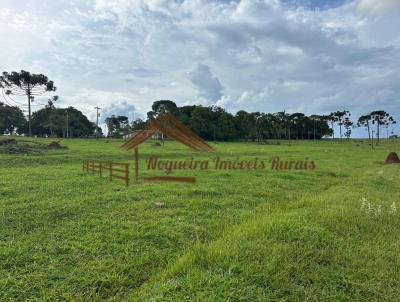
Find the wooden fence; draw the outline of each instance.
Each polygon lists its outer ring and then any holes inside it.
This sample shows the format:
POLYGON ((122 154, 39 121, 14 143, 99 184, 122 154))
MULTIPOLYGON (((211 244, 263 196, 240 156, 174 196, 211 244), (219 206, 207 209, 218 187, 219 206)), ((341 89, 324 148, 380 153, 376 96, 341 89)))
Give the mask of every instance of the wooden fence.
POLYGON ((100 176, 107 175, 110 181, 117 179, 124 180, 126 186, 130 185, 129 184, 129 163, 119 163, 107 161, 102 161, 84 160, 82 166, 83 171, 94 174, 96 174, 100 176))

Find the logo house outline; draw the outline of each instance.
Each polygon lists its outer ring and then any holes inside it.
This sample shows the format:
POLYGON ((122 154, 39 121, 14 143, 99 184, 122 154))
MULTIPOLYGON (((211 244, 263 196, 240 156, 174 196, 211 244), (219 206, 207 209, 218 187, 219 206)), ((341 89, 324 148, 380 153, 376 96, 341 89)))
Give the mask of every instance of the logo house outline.
MULTIPOLYGON (((203 151, 208 152, 216 150, 204 140, 178 120, 175 116, 170 113, 165 113, 157 117, 150 119, 144 129, 138 131, 120 147, 128 151, 134 149, 135 171, 135 179, 139 180, 139 145, 152 137, 152 135, 158 131, 196 151, 203 151)), ((143 177, 143 179, 153 181, 167 181, 190 182, 195 182, 195 177, 156 176, 152 176, 150 177, 143 177)))

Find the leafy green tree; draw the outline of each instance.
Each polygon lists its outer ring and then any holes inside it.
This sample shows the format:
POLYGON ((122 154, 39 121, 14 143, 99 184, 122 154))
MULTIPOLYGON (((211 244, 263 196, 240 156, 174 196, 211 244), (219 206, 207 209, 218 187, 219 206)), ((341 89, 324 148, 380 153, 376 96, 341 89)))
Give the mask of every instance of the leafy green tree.
POLYGON ((121 137, 126 134, 128 134, 131 130, 131 126, 130 128, 128 117, 124 116, 118 116, 112 115, 111 117, 107 117, 105 121, 108 129, 108 136, 115 137, 121 137))
POLYGON ((31 104, 34 100, 35 96, 42 95, 46 93, 46 92, 55 91, 56 87, 54 86, 54 82, 49 80, 45 75, 41 74, 32 74, 27 71, 22 70, 19 72, 14 71, 10 73, 4 71, 1 77, 0 75, 0 82, 2 87, 5 91, 6 95, 22 96, 26 96, 28 100, 28 135, 31 136, 32 134, 31 119, 31 104))
POLYGON ((368 134, 369 141, 371 141, 371 137, 370 124, 372 118, 370 114, 366 114, 368 115, 364 115, 360 116, 357 122, 357 126, 360 127, 366 127, 368 134))
POLYGON ((256 138, 259 143, 263 138, 263 128, 268 128, 264 126, 266 125, 264 114, 259 112, 255 112, 251 114, 254 116, 256 129, 256 138))
POLYGON ((332 133, 331 131, 332 137, 333 141, 335 138, 334 126, 337 121, 337 116, 336 118, 335 112, 334 114, 333 112, 328 115, 328 121, 331 125, 332 133))
POLYGON ((80 111, 73 107, 69 107, 65 109, 64 108, 62 113, 64 117, 68 114, 68 131, 70 137, 84 137, 91 136, 95 135, 97 129, 97 133, 101 136, 103 135, 101 127, 96 128, 96 124, 88 120, 88 118, 80 111))
POLYGON ((232 140, 236 138, 237 138, 237 131, 235 127, 234 120, 233 116, 232 115, 225 112, 219 114, 217 121, 218 128, 217 135, 216 139, 227 140, 232 140))
POLYGON ((210 107, 196 106, 192 112, 191 117, 189 121, 189 127, 198 134, 202 137, 210 140, 214 138, 214 131, 216 131, 217 125, 217 120, 215 119, 215 115, 210 107))
POLYGON ((342 127, 344 124, 345 119, 351 115, 349 111, 345 110, 341 111, 338 111, 334 112, 331 114, 335 121, 339 125, 340 135, 340 141, 342 138, 342 127))
POLYGON ((349 117, 345 117, 344 122, 343 120, 343 125, 345 129, 346 130, 344 136, 345 134, 346 139, 349 140, 351 136, 352 129, 354 125, 354 124, 350 119, 349 117))
POLYGON ((288 135, 290 123, 290 115, 284 111, 280 112, 278 112, 274 114, 276 120, 278 125, 279 125, 279 138, 283 138, 287 139, 289 138, 288 135))
POLYGON ((48 103, 45 107, 47 115, 48 115, 47 119, 48 121, 45 125, 45 126, 50 128, 50 136, 53 137, 53 119, 52 114, 55 109, 56 109, 54 103, 58 101, 59 97, 58 96, 54 96, 50 99, 48 99, 48 103))
POLYGON ((371 116, 372 124, 376 124, 377 129, 376 131, 377 141, 376 145, 380 144, 379 143, 380 135, 380 128, 383 126, 388 126, 392 124, 395 124, 396 122, 392 116, 390 114, 383 110, 376 110, 378 111, 374 111, 369 114, 371 116))
POLYGON ((255 115, 251 113, 249 113, 243 110, 237 112, 234 118, 235 128, 236 126, 238 138, 241 138, 247 140, 254 140, 257 138, 256 119, 255 115))
POLYGON ((139 118, 138 118, 132 122, 130 127, 133 131, 137 130, 141 130, 142 129, 146 126, 146 122, 143 120, 139 118))
POLYGON ((316 140, 317 132, 317 123, 321 122, 321 117, 318 115, 311 115, 310 117, 312 121, 313 133, 313 139, 316 140))
POLYGON ((152 111, 151 111, 147 113, 148 117, 149 118, 153 118, 165 113, 168 112, 174 115, 174 116, 178 116, 179 112, 177 105, 173 102, 169 100, 161 100, 154 102, 152 106, 152 111))
POLYGON ((183 124, 188 125, 192 115, 193 110, 197 107, 194 105, 189 105, 191 106, 187 106, 179 107, 178 110, 179 112, 177 117, 183 124))
POLYGON ((323 138, 325 136, 331 136, 333 132, 333 127, 332 129, 330 128, 328 122, 329 124, 330 119, 329 115, 320 115, 319 118, 320 137, 321 138, 323 138))
POLYGON ((43 136, 66 137, 68 131, 68 137, 84 137, 93 136, 95 129, 95 124, 89 121, 87 117, 80 111, 73 107, 63 108, 55 108, 54 105, 50 103, 44 108, 32 113, 32 133, 39 136, 43 136))
POLYGON ((290 118, 293 123, 293 126, 295 131, 295 135, 296 139, 298 139, 302 136, 302 132, 305 116, 303 113, 293 113, 295 114, 291 114, 290 118))
POLYGON ((0 134, 6 132, 11 134, 15 132, 16 130, 19 134, 20 133, 22 132, 26 122, 26 120, 23 113, 20 108, 19 108, 15 106, 9 106, 1 102, 0 103, 0 134))

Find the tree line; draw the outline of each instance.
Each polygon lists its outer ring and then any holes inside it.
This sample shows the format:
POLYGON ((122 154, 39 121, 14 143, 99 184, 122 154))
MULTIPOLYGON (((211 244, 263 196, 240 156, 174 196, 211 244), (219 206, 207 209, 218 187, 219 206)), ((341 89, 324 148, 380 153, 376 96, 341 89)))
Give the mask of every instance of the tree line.
POLYGON ((102 136, 101 127, 97 128, 95 123, 91 122, 82 112, 73 107, 63 108, 57 108, 52 105, 46 105, 45 108, 33 112, 31 118, 31 125, 30 130, 28 122, 21 109, 17 106, 11 106, 4 103, 0 102, 0 134, 10 134, 29 135, 30 132, 32 135, 44 137, 62 137, 66 138, 81 137, 86 137, 95 136, 97 132, 102 136))
MULTIPOLYGON (((206 140, 225 141, 241 140, 254 141, 259 141, 271 139, 287 139, 317 140, 327 137, 335 138, 334 128, 339 126, 339 138, 350 138, 354 127, 365 127, 371 141, 375 136, 378 144, 381 136, 382 129, 386 128, 388 133, 389 126, 396 123, 393 117, 383 110, 373 111, 358 118, 356 122, 352 122, 350 112, 346 110, 333 112, 327 115, 306 115, 302 113, 288 113, 284 111, 273 113, 239 111, 235 114, 231 114, 223 108, 216 106, 191 105, 179 107, 171 100, 160 100, 153 103, 151 110, 147 114, 148 120, 166 112, 173 114, 186 125, 206 140)), ((92 122, 81 112, 74 107, 62 108, 56 108, 55 105, 58 100, 58 95, 50 98, 43 108, 32 113, 31 106, 35 101, 35 97, 56 91, 54 83, 42 74, 34 74, 23 70, 19 72, 3 72, 0 78, 0 87, 5 103, 0 101, 0 133, 14 133, 43 136, 74 137, 102 136, 102 130, 92 122), (14 100, 13 96, 26 96, 28 105, 21 104, 14 100), (27 120, 19 105, 28 106, 28 113, 27 120)), ((133 131, 141 129, 145 126, 146 120, 136 119, 130 123, 127 116, 117 116, 113 115, 105 119, 109 137, 120 137, 133 131)))
MULTIPOLYGON (((334 138, 334 128, 339 127, 339 138, 350 139, 354 127, 366 127, 371 140, 375 134, 378 144, 382 127, 388 129, 390 125, 396 123, 393 117, 383 110, 375 111, 362 116, 355 122, 352 121, 350 112, 346 110, 333 112, 327 115, 306 115, 302 113, 288 113, 284 111, 275 113, 249 112, 242 110, 233 115, 219 106, 210 106, 192 105, 179 107, 171 100, 161 100, 153 103, 152 110, 147 113, 147 119, 154 118, 166 112, 173 114, 183 123, 206 140, 225 141, 241 140, 258 141, 273 139, 278 140, 282 139, 291 140, 317 140, 330 137, 334 138)), ((144 127, 146 121, 138 118, 130 124, 127 116, 112 116, 106 119, 109 136, 119 137, 144 127)))

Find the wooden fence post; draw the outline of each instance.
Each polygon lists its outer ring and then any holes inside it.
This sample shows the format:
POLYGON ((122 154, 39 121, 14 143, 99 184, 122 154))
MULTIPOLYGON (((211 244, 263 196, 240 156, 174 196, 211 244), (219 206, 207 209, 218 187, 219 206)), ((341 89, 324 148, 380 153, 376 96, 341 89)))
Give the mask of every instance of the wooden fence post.
POLYGON ((100 177, 102 177, 102 161, 100 161, 99 164, 100 165, 99 168, 100 173, 100 177))
POLYGON ((134 150, 135 162, 135 180, 138 181, 138 175, 139 165, 139 161, 138 148, 137 146, 134 150))
POLYGON ((125 164, 125 183, 127 187, 129 184, 129 164, 125 164))
POLYGON ((109 180, 112 181, 112 162, 110 162, 109 165, 109 180))

